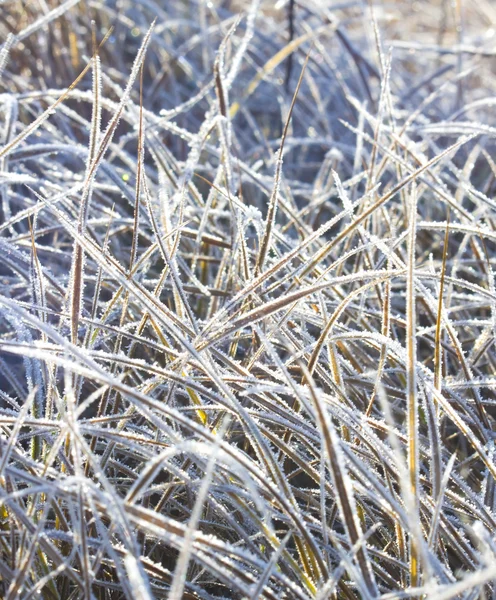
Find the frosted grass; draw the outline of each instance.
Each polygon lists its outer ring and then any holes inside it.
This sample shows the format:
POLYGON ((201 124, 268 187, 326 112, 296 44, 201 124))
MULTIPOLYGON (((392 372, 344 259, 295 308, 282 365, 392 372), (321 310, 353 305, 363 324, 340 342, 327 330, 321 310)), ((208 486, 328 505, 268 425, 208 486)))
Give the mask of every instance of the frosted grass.
POLYGON ((495 218, 494 8, 489 2, 386 4, 238 1, 47 2, 0 2, 0 55, 0 596, 10 599, 90 600, 171 598, 308 599, 490 598, 496 593, 495 398, 496 249, 495 218))

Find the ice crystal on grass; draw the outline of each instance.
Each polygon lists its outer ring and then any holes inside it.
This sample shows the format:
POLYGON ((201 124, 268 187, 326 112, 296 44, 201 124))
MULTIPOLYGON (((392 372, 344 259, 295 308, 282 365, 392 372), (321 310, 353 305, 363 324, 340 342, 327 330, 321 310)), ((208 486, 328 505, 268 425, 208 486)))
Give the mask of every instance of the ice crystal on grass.
POLYGON ((10 599, 91 600, 173 598, 197 599, 458 598, 492 597, 496 592, 495 346, 496 298, 494 51, 495 8, 488 2, 343 3, 252 0, 35 1, 30 3, 0 2, 0 493, 0 596, 10 599))

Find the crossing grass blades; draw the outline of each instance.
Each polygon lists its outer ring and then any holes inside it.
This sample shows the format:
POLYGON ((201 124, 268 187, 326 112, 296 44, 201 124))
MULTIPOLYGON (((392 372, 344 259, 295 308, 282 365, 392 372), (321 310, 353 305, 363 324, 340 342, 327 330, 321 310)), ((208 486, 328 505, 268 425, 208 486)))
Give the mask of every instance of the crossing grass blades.
POLYGON ((387 3, 313 1, 205 0, 42 0, 28 3, 5 0, 0 11, 0 584, 6 600, 290 599, 295 600, 428 598, 432 600, 492 598, 496 592, 495 380, 496 285, 495 8, 490 1, 387 3))

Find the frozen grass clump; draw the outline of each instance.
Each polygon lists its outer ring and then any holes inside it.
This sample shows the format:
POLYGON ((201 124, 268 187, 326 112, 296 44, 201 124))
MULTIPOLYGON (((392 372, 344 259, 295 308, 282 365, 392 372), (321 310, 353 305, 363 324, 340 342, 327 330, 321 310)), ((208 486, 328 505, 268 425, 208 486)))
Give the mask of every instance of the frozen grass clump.
POLYGON ((0 7, 0 597, 55 600, 306 599, 490 598, 496 594, 495 412, 496 408, 496 143, 496 9, 490 1, 389 3, 249 0, 36 1, 29 3, 7 0, 0 7))

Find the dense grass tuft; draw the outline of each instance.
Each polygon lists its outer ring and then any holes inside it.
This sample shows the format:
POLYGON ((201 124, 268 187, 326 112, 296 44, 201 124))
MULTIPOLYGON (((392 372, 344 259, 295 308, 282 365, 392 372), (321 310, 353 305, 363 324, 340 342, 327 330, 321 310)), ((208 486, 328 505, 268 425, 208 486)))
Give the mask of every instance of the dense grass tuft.
POLYGON ((496 118, 496 8, 490 0, 391 2, 232 0, 0 0, 0 487, 0 597, 56 600, 307 599, 493 598, 496 593, 496 349, 496 118))

